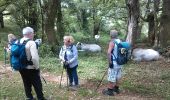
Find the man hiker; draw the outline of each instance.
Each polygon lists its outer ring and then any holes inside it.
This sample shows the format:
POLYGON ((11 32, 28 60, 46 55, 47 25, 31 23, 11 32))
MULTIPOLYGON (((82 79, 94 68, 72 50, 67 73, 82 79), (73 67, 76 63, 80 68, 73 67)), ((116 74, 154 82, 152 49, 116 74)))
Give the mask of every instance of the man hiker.
POLYGON ((118 44, 119 42, 120 44, 121 40, 117 38, 118 34, 119 33, 115 30, 111 30, 110 33, 111 40, 110 40, 108 49, 107 54, 109 64, 108 73, 108 81, 109 81, 107 89, 105 89, 101 92, 105 95, 113 96, 115 92, 116 93, 118 94, 119 92, 119 81, 121 77, 121 71, 122 65, 118 65, 116 61, 117 55, 117 46, 114 42, 115 40, 118 44))

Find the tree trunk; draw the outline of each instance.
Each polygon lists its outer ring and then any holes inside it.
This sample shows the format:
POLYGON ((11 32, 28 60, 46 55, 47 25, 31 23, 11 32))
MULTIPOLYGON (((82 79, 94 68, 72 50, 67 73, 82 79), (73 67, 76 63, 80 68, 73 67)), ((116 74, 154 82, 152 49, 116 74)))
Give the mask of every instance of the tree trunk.
POLYGON ((139 1, 137 0, 126 0, 126 4, 128 11, 128 25, 127 36, 126 41, 128 42, 133 46, 135 43, 137 39, 138 25, 140 12, 139 9, 139 1))
POLYGON ((45 27, 45 33, 47 34, 48 42, 51 46, 52 44, 52 49, 54 45, 55 46, 56 43, 58 46, 59 43, 56 38, 56 36, 54 28, 55 24, 55 20, 57 13, 57 8, 56 10, 57 4, 57 0, 49 0, 46 6, 47 6, 46 10, 45 8, 46 12, 45 27))
POLYGON ((84 31, 84 32, 88 33, 88 25, 87 14, 86 9, 81 9, 80 12, 81 10, 81 15, 82 23, 82 27, 84 31))
POLYGON ((93 13, 92 11, 93 17, 92 15, 93 19, 93 38, 96 34, 97 36, 100 28, 100 20, 97 18, 96 13, 97 13, 95 8, 93 6, 93 11, 92 9, 93 13))
POLYGON ((154 0, 154 14, 155 24, 154 28, 155 32, 155 43, 153 43, 157 46, 158 46, 160 41, 159 39, 159 35, 160 31, 159 33, 159 27, 160 21, 158 20, 158 16, 157 15, 159 11, 159 8, 160 0, 154 0))
POLYGON ((100 34, 99 33, 100 26, 100 22, 94 22, 94 23, 93 36, 100 34))
POLYGON ((35 0, 29 0, 28 3, 28 13, 27 11, 28 15, 27 14, 28 18, 28 25, 34 29, 36 33, 38 30, 38 19, 39 21, 38 17, 37 13, 38 15, 37 8, 38 10, 37 5, 37 1, 35 0))
POLYGON ((3 28, 4 28, 4 25, 3 14, 4 13, 0 12, 0 27, 3 28))
POLYGON ((63 18, 61 10, 61 0, 57 0, 57 34, 59 35, 58 39, 61 41, 63 38, 65 32, 63 22, 63 18))
POLYGON ((161 28, 160 42, 160 43, 162 47, 166 47, 166 46, 170 45, 170 27, 169 29, 170 23, 170 5, 169 7, 170 3, 170 0, 163 0, 163 6, 162 11, 163 9, 161 19, 161 26, 160 30, 161 28))
POLYGON ((147 18, 149 30, 148 31, 148 40, 150 45, 153 46, 154 45, 155 37, 155 29, 154 31, 155 27, 154 29, 155 24, 154 17, 154 12, 152 11, 148 14, 147 18))
POLYGON ((41 18, 41 25, 42 31, 41 38, 43 42, 45 39, 45 28, 44 25, 45 27, 44 22, 44 12, 42 11, 44 11, 43 7, 44 9, 43 1, 39 0, 38 0, 40 8, 41 18))

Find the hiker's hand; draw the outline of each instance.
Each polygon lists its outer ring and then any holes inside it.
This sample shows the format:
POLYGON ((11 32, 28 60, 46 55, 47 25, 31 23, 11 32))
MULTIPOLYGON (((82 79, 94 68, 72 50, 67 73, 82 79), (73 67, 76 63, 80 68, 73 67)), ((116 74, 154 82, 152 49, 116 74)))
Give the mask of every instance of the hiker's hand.
POLYGON ((114 67, 113 63, 109 63, 109 68, 113 68, 114 67))
POLYGON ((69 68, 69 65, 67 61, 66 60, 63 64, 64 69, 65 68, 69 68))
POLYGON ((65 64, 68 65, 69 65, 69 61, 65 61, 65 64))
POLYGON ((65 62, 65 60, 61 59, 60 60, 60 61, 63 65, 65 62))

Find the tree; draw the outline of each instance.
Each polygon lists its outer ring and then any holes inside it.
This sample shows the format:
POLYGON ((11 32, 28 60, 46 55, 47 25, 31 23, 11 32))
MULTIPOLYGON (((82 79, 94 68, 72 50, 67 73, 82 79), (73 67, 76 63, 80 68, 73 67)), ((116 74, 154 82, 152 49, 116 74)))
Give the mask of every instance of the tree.
POLYGON ((57 0, 49 0, 44 2, 45 6, 44 4, 44 10, 43 8, 45 15, 45 34, 47 35, 48 43, 49 45, 50 43, 52 51, 55 51, 55 46, 56 44, 59 45, 59 41, 58 41, 56 36, 56 32, 54 28, 55 26, 55 22, 57 21, 55 21, 57 14, 57 2, 58 4, 57 0))
POLYGON ((170 27, 169 29, 170 23, 170 5, 169 7, 170 3, 170 0, 163 0, 163 5, 161 19, 161 24, 160 22, 161 26, 160 30, 161 32, 160 39, 160 43, 162 47, 166 47, 166 46, 170 45, 170 27))
POLYGON ((138 22, 140 13, 139 8, 139 0, 126 0, 126 4, 128 12, 128 25, 127 36, 126 41, 128 42, 133 46, 135 43, 137 38, 138 26, 139 20, 138 22))
POLYGON ((57 0, 57 33, 59 36, 59 38, 60 42, 63 38, 65 31, 63 22, 63 18, 61 8, 61 0, 57 0))
POLYGON ((28 26, 32 27, 35 31, 36 32, 38 31, 39 27, 39 12, 37 4, 38 4, 37 0, 17 0, 19 1, 15 1, 12 5, 13 6, 9 7, 9 11, 10 11, 12 16, 16 23, 16 24, 20 26, 20 28, 22 28, 26 26, 28 26))
POLYGON ((5 27, 4 23, 4 19, 3 18, 4 14, 3 13, 6 9, 13 1, 14 0, 1 0, 0 3, 0 27, 3 28, 5 27))

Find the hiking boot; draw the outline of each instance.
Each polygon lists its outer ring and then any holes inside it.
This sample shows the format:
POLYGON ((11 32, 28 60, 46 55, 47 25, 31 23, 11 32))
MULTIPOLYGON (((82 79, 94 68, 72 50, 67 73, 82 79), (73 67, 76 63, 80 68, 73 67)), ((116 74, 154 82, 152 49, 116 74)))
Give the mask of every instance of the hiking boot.
POLYGON ((47 99, 43 97, 44 98, 38 98, 38 100, 47 100, 47 99))
POLYGON ((36 98, 26 98, 26 100, 36 100, 36 98))
POLYGON ((104 89, 102 92, 102 94, 110 96, 114 96, 114 92, 113 89, 111 89, 107 88, 109 89, 104 89))
POLYGON ((72 87, 74 85, 70 84, 69 83, 69 87, 72 87))
POLYGON ((118 95, 120 92, 119 86, 115 86, 113 89, 113 91, 117 93, 118 95))
POLYGON ((77 90, 79 86, 77 85, 73 85, 70 87, 68 88, 73 91, 77 91, 77 90))

